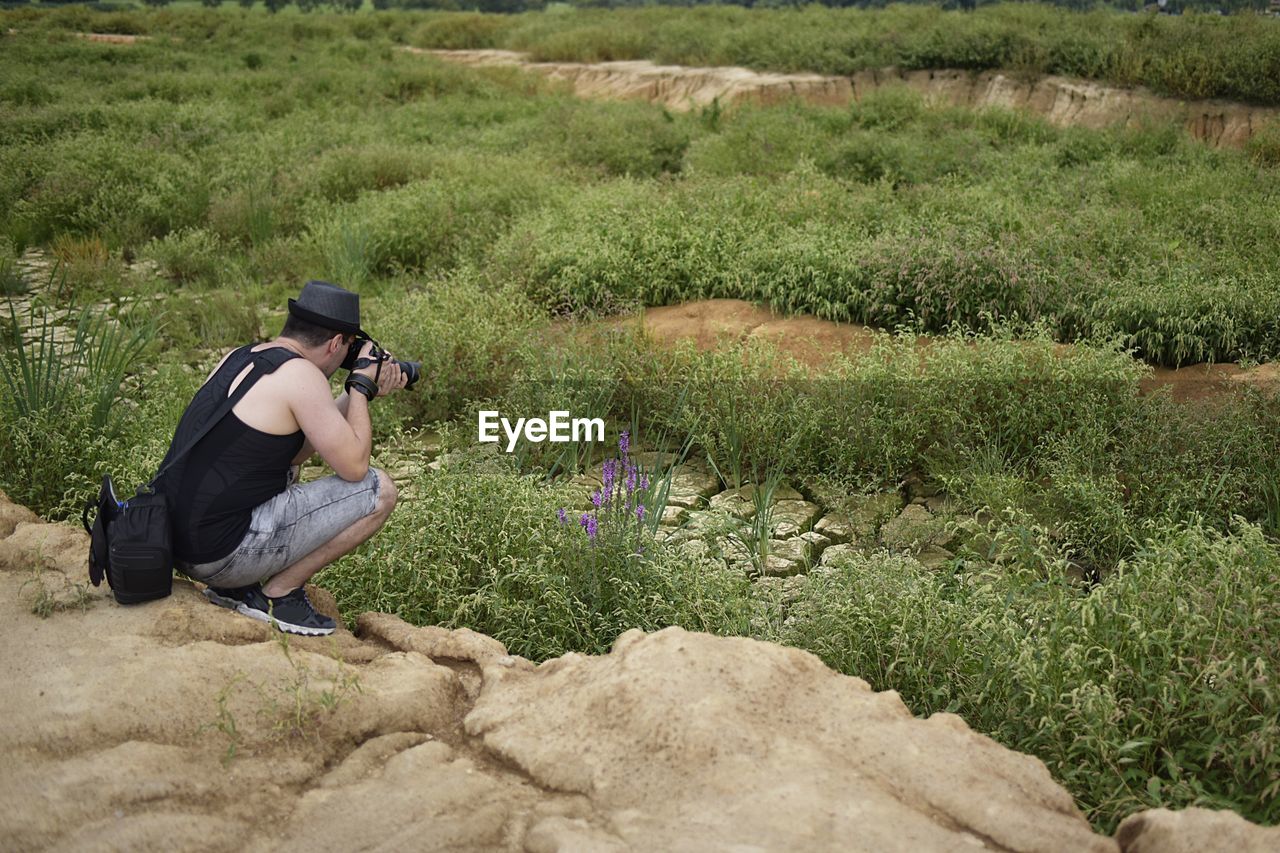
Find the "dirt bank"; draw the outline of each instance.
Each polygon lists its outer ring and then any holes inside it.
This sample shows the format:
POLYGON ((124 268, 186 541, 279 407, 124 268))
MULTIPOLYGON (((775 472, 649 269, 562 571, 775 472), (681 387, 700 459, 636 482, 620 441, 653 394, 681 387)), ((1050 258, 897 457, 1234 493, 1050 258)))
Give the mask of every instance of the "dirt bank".
POLYGON ((331 638, 291 638, 286 645, 269 627, 208 604, 191 584, 178 582, 171 598, 125 609, 100 590, 82 590, 86 536, 73 526, 44 524, 0 495, 0 640, 6 652, 6 688, 0 695, 0 833, 6 850, 272 850, 286 844, 316 850, 900 850, 1099 851, 1266 850, 1280 830, 1256 828, 1230 812, 1145 812, 1124 822, 1115 840, 1095 834, 1040 760, 1005 749, 948 713, 915 719, 893 691, 874 693, 862 680, 836 674, 808 653, 749 640, 667 631, 623 634, 607 657, 566 656, 538 666, 512 656, 496 641, 469 631, 414 627, 385 614, 367 614, 331 638))
POLYGON ((1178 121, 1194 137, 1213 146, 1242 147, 1264 123, 1280 120, 1280 108, 1262 107, 1217 100, 1187 101, 1159 96, 1143 88, 1119 88, 1078 79, 1050 76, 1026 81, 997 71, 973 72, 952 69, 911 71, 891 68, 863 71, 848 77, 758 72, 746 68, 659 66, 647 61, 592 63, 528 62, 525 54, 495 50, 453 51, 405 48, 410 51, 432 54, 448 61, 476 65, 520 65, 557 80, 567 81, 579 96, 647 100, 677 110, 699 109, 717 100, 725 105, 743 102, 772 104, 795 98, 815 104, 844 105, 888 85, 904 85, 936 101, 957 106, 1021 108, 1040 114, 1055 125, 1097 128, 1119 125, 1134 126, 1147 121, 1178 121))

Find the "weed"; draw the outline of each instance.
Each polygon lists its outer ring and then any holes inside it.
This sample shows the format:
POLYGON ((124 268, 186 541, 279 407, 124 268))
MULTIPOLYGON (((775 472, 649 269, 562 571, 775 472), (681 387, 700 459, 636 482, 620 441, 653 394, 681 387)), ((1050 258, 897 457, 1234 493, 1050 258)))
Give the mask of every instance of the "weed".
POLYGON ((272 629, 277 646, 289 664, 290 676, 282 682, 255 681, 243 672, 236 672, 214 697, 217 708, 215 718, 201 726, 201 730, 214 729, 228 742, 221 761, 225 768, 247 747, 246 736, 230 706, 232 700, 238 693, 256 697, 256 718, 264 726, 267 740, 292 740, 312 738, 318 743, 324 724, 352 694, 361 692, 358 674, 344 661, 331 639, 330 655, 335 662, 336 669, 332 674, 321 676, 292 650, 287 633, 272 629))
POLYGON ((45 575, 49 573, 44 566, 44 559, 38 550, 34 556, 30 576, 19 587, 20 594, 30 586, 34 587, 31 609, 32 613, 42 618, 49 618, 53 613, 75 609, 84 612, 92 605, 94 599, 87 582, 74 583, 63 572, 56 572, 61 581, 61 589, 52 589, 45 582, 45 575))

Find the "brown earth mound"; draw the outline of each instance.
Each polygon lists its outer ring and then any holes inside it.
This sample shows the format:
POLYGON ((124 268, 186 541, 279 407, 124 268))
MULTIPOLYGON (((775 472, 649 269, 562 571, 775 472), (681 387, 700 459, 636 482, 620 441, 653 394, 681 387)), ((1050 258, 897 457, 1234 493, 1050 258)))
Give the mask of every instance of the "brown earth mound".
POLYGON ((425 50, 405 48, 463 64, 521 66, 554 79, 566 81, 582 97, 647 100, 677 110, 697 109, 714 103, 777 103, 796 98, 809 103, 838 106, 847 104, 885 86, 906 86, 940 103, 976 108, 997 107, 1027 109, 1060 126, 1077 125, 1087 127, 1138 126, 1151 121, 1177 121, 1193 136, 1216 147, 1242 147, 1264 123, 1280 120, 1280 109, 1215 100, 1189 101, 1159 96, 1143 88, 1119 88, 1073 78, 1045 76, 1029 82, 993 70, 977 73, 955 69, 907 71, 894 68, 861 71, 849 77, 758 72, 746 68, 661 66, 645 60, 595 63, 529 62, 526 54, 497 50, 425 50))
MULTIPOLYGON (((660 343, 692 342, 699 349, 706 350, 756 340, 767 340, 784 353, 812 367, 828 365, 836 354, 854 355, 868 351, 873 346, 877 333, 870 328, 856 323, 839 323, 805 315, 784 316, 748 302, 734 299, 710 299, 669 306, 646 308, 640 315, 609 320, 608 325, 621 326, 638 323, 649 337, 660 343)), ((1247 369, 1234 364, 1193 365, 1180 368, 1153 368, 1139 386, 1145 394, 1167 386, 1175 401, 1185 402, 1216 399, 1245 387, 1280 388, 1280 365, 1271 363, 1247 369)), ((923 335, 919 340, 923 345, 930 339, 923 335)))
POLYGON ((1095 834, 1039 760, 1005 749, 947 713, 916 720, 892 691, 875 693, 860 679, 841 676, 807 653, 749 640, 667 631, 624 634, 607 657, 568 655, 536 667, 473 631, 414 627, 386 614, 367 614, 331 638, 283 638, 270 628, 205 602, 194 585, 177 581, 170 599, 127 608, 82 585, 86 536, 73 526, 42 523, 0 495, 0 635, 8 682, 0 698, 0 836, 5 850, 272 850, 287 846, 318 850, 957 850, 1098 851, 1180 849, 1224 831, 1232 850, 1264 850, 1277 836, 1228 814, 1146 812, 1127 821, 1118 841, 1095 834))

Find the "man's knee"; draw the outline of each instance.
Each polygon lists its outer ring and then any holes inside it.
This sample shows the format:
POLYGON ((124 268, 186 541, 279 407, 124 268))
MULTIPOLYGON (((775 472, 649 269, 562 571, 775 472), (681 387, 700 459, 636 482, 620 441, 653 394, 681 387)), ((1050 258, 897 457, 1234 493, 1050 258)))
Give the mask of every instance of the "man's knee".
POLYGON ((378 479, 378 488, 375 512, 384 517, 389 516, 397 501, 398 491, 394 481, 381 469, 373 469, 378 479))

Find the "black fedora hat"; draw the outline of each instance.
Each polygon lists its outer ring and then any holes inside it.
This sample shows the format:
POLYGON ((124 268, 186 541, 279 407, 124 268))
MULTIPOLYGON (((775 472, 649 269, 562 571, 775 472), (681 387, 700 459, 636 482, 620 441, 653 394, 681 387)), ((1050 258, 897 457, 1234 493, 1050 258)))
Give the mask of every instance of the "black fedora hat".
POLYGON ((290 314, 324 328, 347 334, 356 334, 365 338, 369 337, 360 327, 359 295, 329 282, 312 280, 306 283, 297 299, 288 299, 288 310, 290 314))

